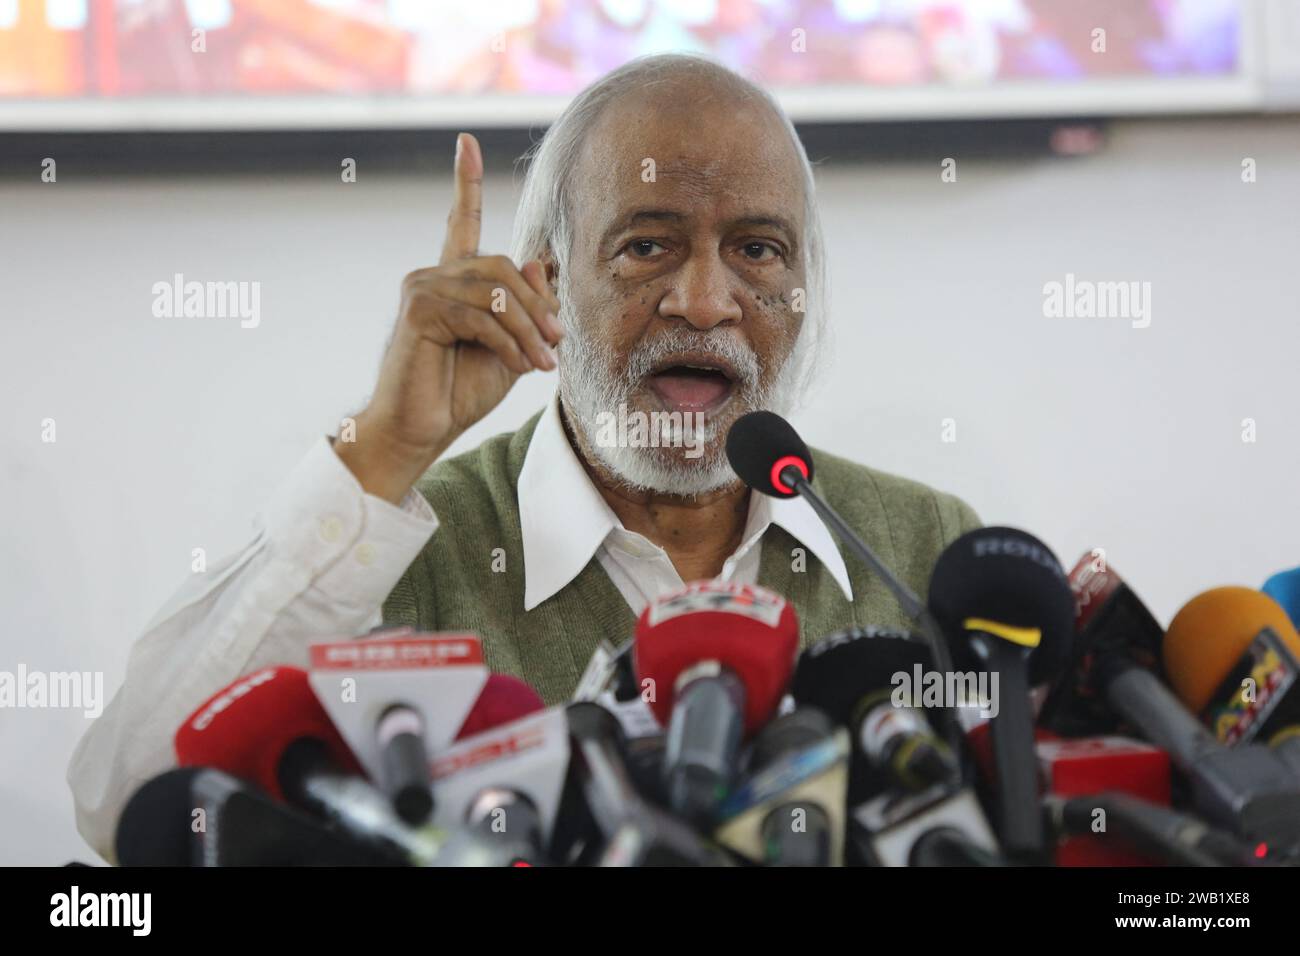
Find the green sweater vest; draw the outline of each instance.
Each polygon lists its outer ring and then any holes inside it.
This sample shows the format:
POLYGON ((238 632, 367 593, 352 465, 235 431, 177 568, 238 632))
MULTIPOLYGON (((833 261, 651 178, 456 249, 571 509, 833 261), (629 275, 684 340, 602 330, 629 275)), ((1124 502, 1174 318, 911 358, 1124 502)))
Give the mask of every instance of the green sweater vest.
MULTIPOLYGON (((574 581, 530 611, 524 612, 524 569, 516 484, 540 413, 515 432, 494 437, 470 452, 434 464, 416 484, 439 518, 440 526, 383 603, 383 619, 386 626, 409 625, 423 631, 472 631, 481 637, 489 670, 518 676, 535 688, 549 705, 567 701, 597 644, 603 639, 617 646, 631 636, 636 618, 594 555, 574 581)), ((924 599, 934 561, 946 545, 980 521, 963 501, 917 483, 814 450, 815 485, 888 567, 924 599)), ((841 546, 855 599, 849 603, 831 575, 811 553, 797 563, 793 551, 802 545, 782 528, 772 524, 763 536, 758 583, 790 599, 800 620, 802 646, 850 625, 909 626, 898 605, 884 585, 841 546)))

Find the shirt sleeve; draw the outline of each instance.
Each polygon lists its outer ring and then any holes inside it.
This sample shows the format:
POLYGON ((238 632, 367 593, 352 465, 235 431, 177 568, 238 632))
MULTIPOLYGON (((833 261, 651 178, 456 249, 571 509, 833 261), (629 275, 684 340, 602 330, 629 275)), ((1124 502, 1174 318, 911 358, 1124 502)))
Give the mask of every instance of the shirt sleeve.
POLYGON ((383 601, 436 530, 439 522, 425 498, 413 488, 398 506, 366 493, 323 436, 306 454, 255 520, 255 534, 246 547, 187 579, 145 629, 130 651, 125 680, 112 701, 80 740, 67 770, 80 833, 108 861, 114 861, 113 836, 121 811, 138 785, 176 765, 172 741, 178 726, 200 703, 240 676, 267 664, 306 665, 311 642, 354 637, 380 623, 383 601))

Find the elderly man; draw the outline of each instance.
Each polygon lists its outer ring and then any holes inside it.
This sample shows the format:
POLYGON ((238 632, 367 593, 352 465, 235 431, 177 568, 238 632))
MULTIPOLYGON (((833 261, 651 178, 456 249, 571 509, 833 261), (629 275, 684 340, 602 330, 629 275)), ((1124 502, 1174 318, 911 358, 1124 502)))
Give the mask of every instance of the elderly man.
MULTIPOLYGON (((172 764, 171 735, 194 706, 241 674, 268 663, 305 664, 307 644, 323 636, 358 634, 379 622, 479 633, 490 668, 527 679, 551 704, 569 697, 590 654, 603 638, 621 644, 649 599, 688 580, 715 578, 766 585, 794 602, 806 642, 852 624, 903 625, 901 612, 881 583, 846 559, 807 504, 750 494, 727 466, 723 438, 738 416, 760 407, 785 412, 815 363, 823 303, 822 254, 811 167, 792 126, 766 92, 714 63, 682 55, 635 60, 582 92, 551 127, 533 155, 516 222, 514 258, 479 254, 482 155, 472 135, 457 138, 454 203, 439 265, 406 275, 397 322, 371 402, 356 418, 355 434, 320 440, 265 509, 260 532, 247 547, 182 588, 133 648, 124 687, 79 745, 69 772, 83 836, 107 857, 117 815, 135 786, 172 764), (453 459, 438 460, 454 440, 498 404, 521 374, 559 365, 559 394, 523 427, 453 459)), ((846 519, 911 587, 922 594, 939 551, 978 520, 961 500, 819 452, 816 484, 846 519)))

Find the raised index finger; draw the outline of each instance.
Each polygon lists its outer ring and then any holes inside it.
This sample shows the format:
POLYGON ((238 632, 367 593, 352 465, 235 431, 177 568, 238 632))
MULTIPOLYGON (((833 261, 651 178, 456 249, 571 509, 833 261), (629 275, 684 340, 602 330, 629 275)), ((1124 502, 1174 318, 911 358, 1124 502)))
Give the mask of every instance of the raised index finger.
POLYGON ((472 134, 460 133, 457 139, 457 149, 454 167, 454 190, 453 205, 448 218, 448 227, 439 264, 446 264, 452 260, 476 256, 478 252, 482 211, 482 186, 483 164, 479 143, 472 134))

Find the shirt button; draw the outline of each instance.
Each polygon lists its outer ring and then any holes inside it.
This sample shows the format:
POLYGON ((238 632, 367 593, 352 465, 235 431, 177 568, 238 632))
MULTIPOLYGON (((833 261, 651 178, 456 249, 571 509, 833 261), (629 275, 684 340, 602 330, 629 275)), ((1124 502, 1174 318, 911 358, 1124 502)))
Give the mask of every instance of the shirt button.
POLYGON ((319 524, 319 534, 322 540, 328 543, 332 543, 338 540, 342 532, 342 522, 338 516, 334 515, 328 515, 321 518, 319 524))
POLYGON ((367 542, 362 542, 355 550, 355 557, 358 563, 364 566, 368 566, 372 565, 375 559, 375 549, 373 545, 367 542))

